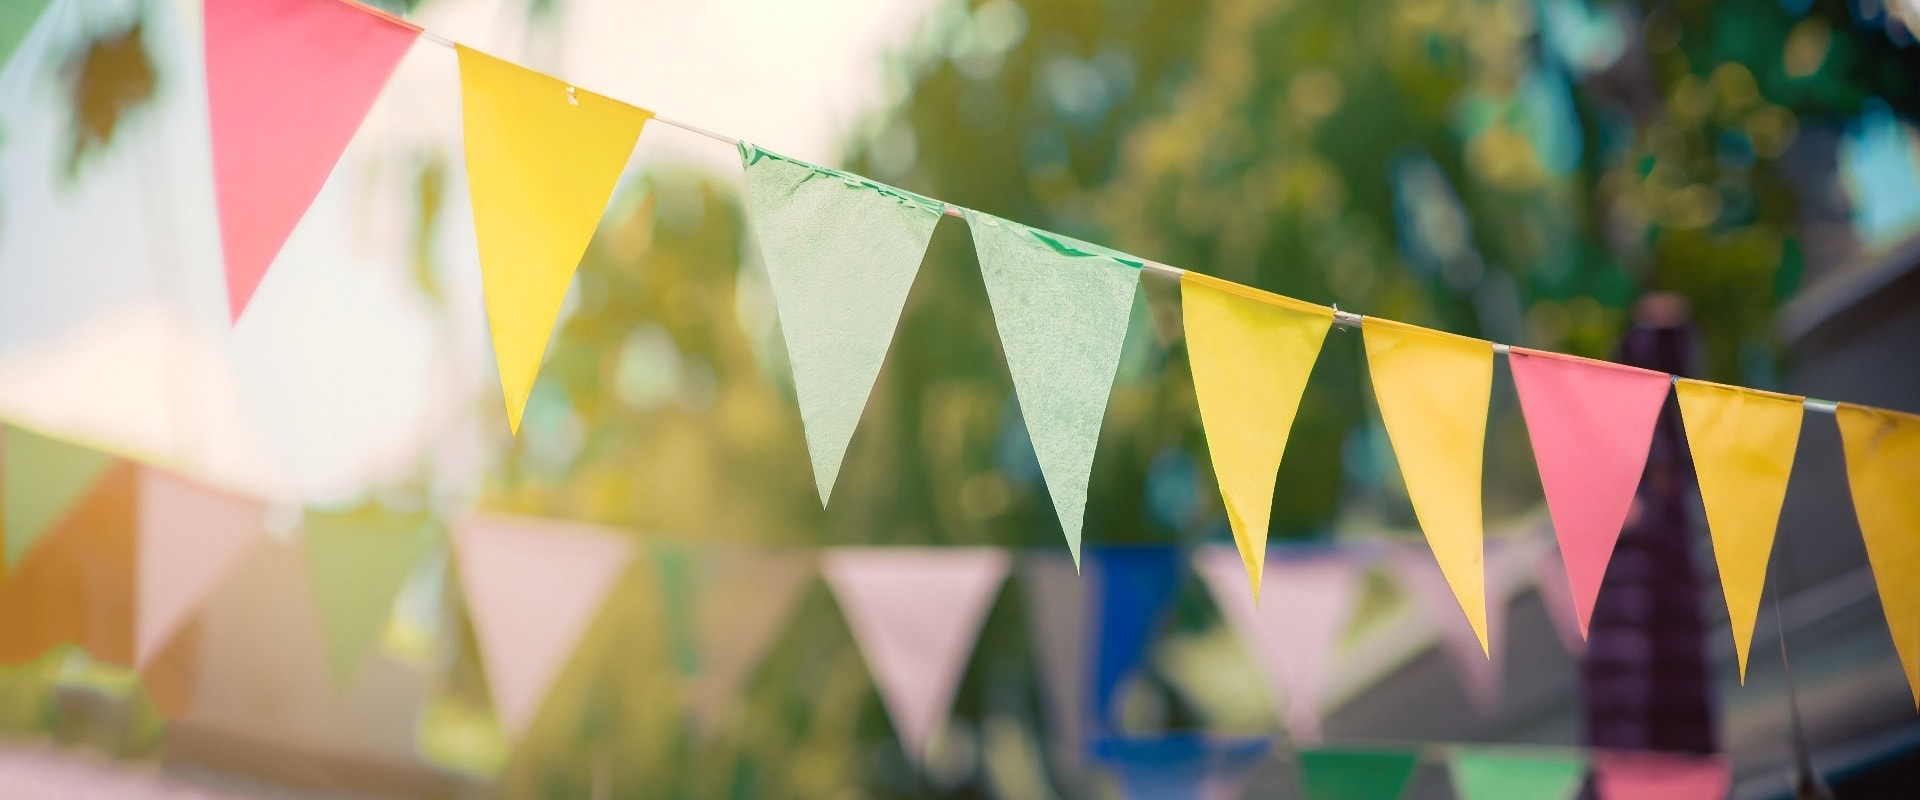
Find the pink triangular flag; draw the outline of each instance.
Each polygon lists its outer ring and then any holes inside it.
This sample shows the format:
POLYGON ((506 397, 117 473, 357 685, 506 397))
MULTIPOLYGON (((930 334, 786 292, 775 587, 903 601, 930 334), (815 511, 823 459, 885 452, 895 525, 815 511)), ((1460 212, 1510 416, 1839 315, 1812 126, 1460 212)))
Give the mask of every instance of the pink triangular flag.
POLYGON ((1194 555, 1194 563, 1223 614, 1267 679, 1269 699, 1276 714, 1286 720, 1289 735, 1297 741, 1312 743, 1320 741, 1321 708, 1331 665, 1360 595, 1361 575, 1355 564, 1336 553, 1310 556, 1285 555, 1276 549, 1265 563, 1264 597, 1257 607, 1246 587, 1245 569, 1235 548, 1210 546, 1194 555))
POLYGON ((701 553, 689 560, 689 567, 697 573, 691 577, 691 632, 699 661, 695 673, 687 679, 686 700, 694 726, 704 736, 716 731, 730 703, 738 702, 743 686, 792 614, 815 570, 812 552, 753 551, 739 550, 701 553))
POLYGON ((1067 554, 1037 553, 1020 559, 1021 586, 1031 640, 1039 665, 1039 674, 1056 762, 1070 770, 1077 770, 1084 762, 1084 732, 1090 688, 1087 662, 1090 645, 1088 589, 1071 558, 1067 554))
POLYGON ((583 525, 519 518, 490 517, 472 519, 455 527, 453 536, 461 579, 496 707, 508 737, 516 739, 525 733, 552 683, 630 560, 633 546, 621 534, 583 525))
POLYGON ((143 467, 139 481, 135 640, 136 666, 143 666, 161 651, 251 547, 265 540, 263 504, 200 486, 168 473, 143 467))
POLYGON ((1488 538, 1485 543, 1488 648, 1483 650, 1471 624, 1452 600, 1454 593, 1434 559, 1416 545, 1393 549, 1390 561, 1403 586, 1438 628, 1442 650, 1452 664, 1474 706, 1486 714, 1496 711, 1501 703, 1505 631, 1510 597, 1530 569, 1531 551, 1505 539, 1488 538))
POLYGON ((231 317, 237 321, 274 258, 327 179, 387 79, 418 34, 418 29, 387 15, 351 3, 320 0, 204 0, 205 62, 216 197, 219 211, 231 317))
POLYGON ((1670 375, 1621 365, 1513 347, 1509 362, 1536 458, 1536 462, 1566 568, 1581 634, 1584 639, 1601 583, 1646 464, 1653 430, 1672 384, 1670 375))
POLYGON ((981 626, 1010 564, 1006 552, 985 548, 847 548, 828 551, 823 558, 822 573, 838 601, 870 669, 907 756, 918 763, 935 733, 945 728, 953 698, 981 626))
POLYGON ((1731 767, 1724 757, 1645 752, 1608 751, 1599 753, 1594 763, 1597 793, 1600 800, 1721 800, 1727 796, 1731 781, 1731 767))

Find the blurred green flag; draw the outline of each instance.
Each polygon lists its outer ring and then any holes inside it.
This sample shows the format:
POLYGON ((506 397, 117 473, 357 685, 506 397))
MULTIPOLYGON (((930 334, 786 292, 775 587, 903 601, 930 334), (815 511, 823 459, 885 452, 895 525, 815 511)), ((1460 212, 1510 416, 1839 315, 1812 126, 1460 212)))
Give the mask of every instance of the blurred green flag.
POLYGON ((1505 798, 1533 798, 1539 800, 1568 800, 1576 795, 1586 771, 1585 759, 1573 754, 1512 754, 1495 750, 1462 749, 1453 751, 1450 761, 1450 774, 1455 793, 1463 800, 1501 800, 1505 798))
POLYGON ((0 5, 0 67, 4 66, 11 58, 15 50, 25 38, 46 7, 50 5, 51 0, 8 0, 0 5))
POLYGON ((8 425, 1 431, 0 452, 0 530, 4 530, 6 570, 15 570, 35 544, 92 488, 113 460, 109 454, 8 425))
POLYGON ((1396 800, 1403 795, 1418 763, 1418 755, 1412 751, 1380 750, 1302 750, 1299 754, 1300 777, 1307 800, 1396 800))
POLYGON ((746 178, 747 202, 776 302, 820 499, 826 504, 852 436, 890 346, 898 322, 944 204, 855 176, 784 157, 742 142, 739 146, 746 178))
POLYGON ((394 512, 374 504, 351 511, 341 512, 309 511, 306 517, 305 545, 315 596, 324 629, 333 676, 341 685, 350 681, 369 648, 383 630, 397 596, 415 565, 438 543, 440 530, 433 517, 423 512, 394 512))

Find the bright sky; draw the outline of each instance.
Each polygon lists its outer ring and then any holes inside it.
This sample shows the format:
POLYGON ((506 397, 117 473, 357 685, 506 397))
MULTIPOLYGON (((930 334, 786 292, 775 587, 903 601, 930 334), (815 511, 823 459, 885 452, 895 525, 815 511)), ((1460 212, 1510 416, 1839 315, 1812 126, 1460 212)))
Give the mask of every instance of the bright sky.
MULTIPOLYGON (((407 56, 307 217, 295 231, 237 329, 227 324, 210 174, 199 40, 199 0, 58 0, 0 75, 0 416, 180 467, 215 482, 292 501, 335 502, 410 468, 425 447, 444 464, 480 464, 482 434, 506 422, 476 413, 475 392, 497 388, 485 328, 463 175, 457 175, 438 247, 456 312, 448 322, 420 301, 407 276, 414 170, 425 153, 460 154, 458 77, 451 51, 423 41, 407 56), (67 115, 52 60, 91 31, 110 27, 142 2, 156 9, 147 30, 162 79, 156 106, 126 123, 121 140, 71 181, 64 173, 67 115)), ((558 36, 526 41, 517 16, 525 0, 428 0, 414 18, 435 33, 555 74, 586 88, 798 156, 831 163, 861 114, 887 102, 882 54, 900 49, 933 0, 566 0, 558 36)), ((733 149, 667 126, 652 125, 643 137, 630 171, 689 159, 737 176, 733 149)))

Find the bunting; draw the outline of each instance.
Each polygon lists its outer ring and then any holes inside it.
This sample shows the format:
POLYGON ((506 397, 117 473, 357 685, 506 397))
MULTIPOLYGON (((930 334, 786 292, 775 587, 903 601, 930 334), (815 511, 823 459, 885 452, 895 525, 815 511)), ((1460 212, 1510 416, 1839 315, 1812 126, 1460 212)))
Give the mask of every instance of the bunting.
POLYGON ((1186 271, 1181 278, 1182 313, 1194 385, 1210 454, 1231 527, 1257 605, 1260 596, 1269 520, 1277 473, 1300 400, 1326 334, 1334 319, 1332 310, 1186 271))
POLYGON ((13 0, 0 6, 0 66, 4 66, 9 62, 14 51, 24 40, 36 22, 52 0, 13 0))
POLYGON ((203 0, 207 97, 213 152, 214 181, 225 261, 230 316, 237 321, 283 244, 315 198, 398 63, 420 33, 417 27, 353 3, 306 0, 203 0))
POLYGON ((1580 790, 1587 769, 1585 759, 1572 755, 1523 754, 1487 748, 1458 748, 1449 755, 1449 773, 1455 794, 1462 800, 1573 800, 1580 790))
POLYGON ((1669 392, 1672 377, 1664 373, 1513 347, 1508 357, 1570 587, 1581 637, 1585 638, 1599 589, 1647 462, 1655 424, 1669 392))
POLYGON ((11 425, 0 425, 0 535, 4 535, 4 564, 6 572, 16 571, 36 545, 97 483, 113 460, 108 454, 11 425))
POLYGON ((1484 441, 1493 365, 1491 343, 1368 316, 1362 326, 1367 358, 1377 401, 1418 520, 1440 568, 1485 652, 1490 655, 1485 604, 1481 486, 1484 441))
POLYGON ((1362 574, 1356 565, 1333 552, 1285 557, 1272 561, 1273 577, 1271 602, 1256 606, 1251 596, 1242 590, 1242 558, 1224 548, 1206 548, 1194 556, 1193 563, 1225 617, 1267 680, 1269 702, 1295 741, 1312 744, 1320 741, 1322 704, 1338 645, 1359 600, 1362 574))
POLYGON ((920 764, 935 734, 945 729, 953 700, 980 628, 1010 565, 1006 552, 982 548, 846 548, 831 550, 823 556, 821 572, 838 601, 876 683, 906 755, 920 764))
POLYGON ((1722 756, 1698 756, 1651 752, 1603 752, 1597 755, 1594 766, 1596 791, 1599 800, 1721 800, 1727 796, 1731 781, 1731 767, 1722 756))
POLYGON ((1054 554, 1033 554, 1020 559, 1019 568, 1031 646, 1038 662, 1037 670, 1056 763, 1075 770, 1083 763, 1083 745, 1091 688, 1088 651, 1092 643, 1089 589, 1068 556, 1054 554))
POLYGON ((1187 735, 1171 735, 1155 739, 1111 739, 1101 741, 1096 749, 1098 757, 1113 768, 1119 779, 1123 796, 1129 800, 1235 800, 1243 795, 1253 771, 1263 762, 1271 743, 1263 738, 1212 739, 1187 735))
POLYGON ((460 68, 467 168, 486 306, 511 431, 516 432, 571 279, 650 113, 578 88, 460 45, 457 50, 460 68))
POLYGON ((518 740, 530 726, 549 688, 633 556, 632 546, 623 536, 587 526, 526 519, 493 517, 472 519, 454 527, 453 538, 459 574, 497 711, 509 739, 518 740))
POLYGON ((1681 378, 1675 385, 1730 619, 1742 684, 1776 529, 1796 451, 1803 414, 1803 398, 1768 393, 1681 378))
POLYGON ((265 507, 261 503, 203 487, 168 473, 148 468, 140 472, 135 641, 135 664, 143 666, 156 656, 251 548, 265 541, 265 507))
POLYGON ((1432 560, 1411 547, 1394 549, 1391 560, 1395 572, 1420 609, 1437 626, 1439 644, 1475 707, 1487 715, 1495 712, 1501 704, 1509 598, 1529 574, 1535 557, 1530 542, 1496 539, 1486 543, 1486 610, 1484 642, 1463 615, 1452 613, 1452 590, 1432 560))
POLYGON ((967 215, 990 302, 1027 429, 1075 564, 1079 563, 1088 482, 1105 409, 1118 366, 1138 282, 1139 261, 1110 250, 969 210, 967 215))
POLYGON ((1389 750, 1339 750, 1305 749, 1299 752, 1300 779, 1306 800, 1396 800, 1404 794, 1418 765, 1418 754, 1411 751, 1389 750))
POLYGON ((325 636, 332 676, 338 685, 350 682, 372 644, 377 641, 391 614, 394 602, 417 563, 431 552, 441 539, 440 525, 427 513, 392 512, 376 505, 345 512, 308 511, 305 521, 304 546, 318 612, 325 636))
POLYGON ((1920 493, 1914 484, 1920 473, 1920 417, 1841 403, 1836 410, 1837 423, 1842 436, 1853 503, 1894 645, 1915 699, 1916 709, 1920 709, 1920 493))
POLYGON ((931 236, 945 209, 942 203, 855 176, 798 161, 742 142, 739 146, 746 176, 746 200, 767 269, 786 343, 816 482, 823 507, 827 502, 844 456, 882 365, 931 236))
POLYGON ((1568 577, 1563 565, 1564 560, 1552 546, 1540 548, 1535 561, 1535 584, 1550 621, 1567 652, 1578 657, 1586 652, 1586 639, 1573 599, 1568 577))
POLYGON ((139 494, 138 467, 124 462, 109 466, 90 490, 47 532, 33 556, 0 585, 0 664, 20 664, 40 657, 49 649, 65 643, 77 644, 102 661, 123 666, 134 665, 135 585, 137 581, 139 494))
POLYGON ((694 552, 671 547, 658 553, 654 560, 666 597, 669 626, 675 637, 678 669, 685 681, 683 694, 694 729, 704 736, 717 731, 726 711, 741 697, 745 684, 796 608, 816 569, 812 554, 794 551, 732 549, 694 552))
POLYGON ((1113 546, 1094 549, 1094 567, 1086 577, 1096 603, 1095 658, 1093 688, 1093 722, 1102 734, 1118 728, 1115 713, 1125 682, 1139 671, 1169 614, 1183 577, 1178 549, 1170 546, 1113 546))

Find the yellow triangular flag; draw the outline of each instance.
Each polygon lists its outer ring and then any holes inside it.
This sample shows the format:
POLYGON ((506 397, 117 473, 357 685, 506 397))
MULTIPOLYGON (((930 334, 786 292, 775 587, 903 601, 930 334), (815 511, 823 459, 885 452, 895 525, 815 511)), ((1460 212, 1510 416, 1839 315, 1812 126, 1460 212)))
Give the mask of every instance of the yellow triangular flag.
POLYGON ((1493 366, 1491 343, 1368 316, 1362 326, 1370 373, 1378 404, 1416 515, 1439 566, 1486 653, 1490 658, 1485 597, 1482 503, 1483 452, 1493 366))
POLYGON ((1334 315, 1332 309, 1282 297, 1188 271, 1182 277, 1182 304, 1189 359, 1203 424, 1208 433, 1208 447, 1233 534, 1257 603, 1260 591, 1275 479, 1302 394, 1334 315))
POLYGON ((650 112, 579 89, 555 79, 461 46, 457 48, 461 77, 466 159, 486 305, 510 426, 515 433, 570 282, 650 112))
POLYGON ((1775 533, 1796 451, 1803 413, 1803 398, 1681 378, 1675 385, 1734 636, 1742 685, 1775 533))
POLYGON ((1844 443, 1848 475, 1854 506, 1893 641, 1917 705, 1920 709, 1920 493, 1914 485, 1920 473, 1920 416, 1843 404, 1836 408, 1836 417, 1844 443))

